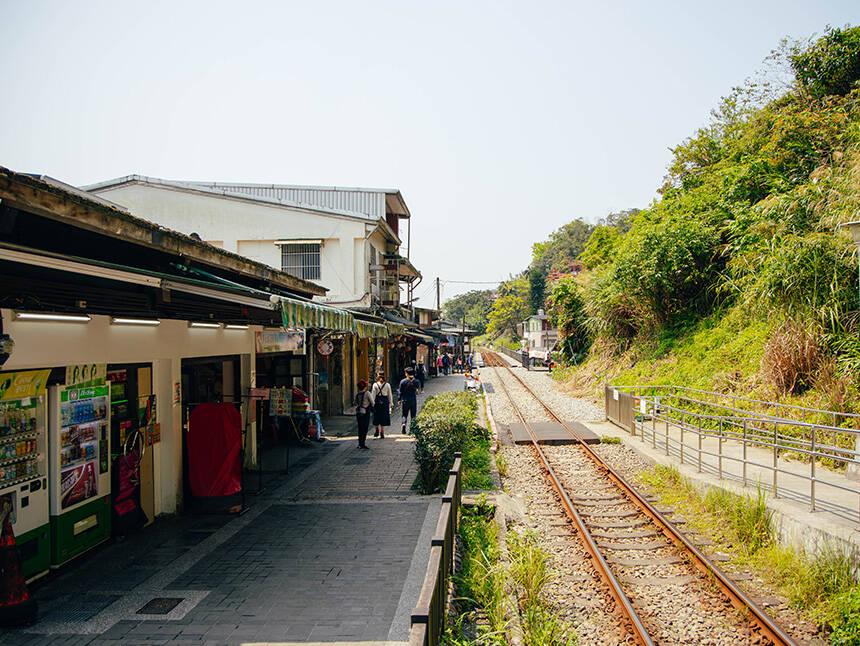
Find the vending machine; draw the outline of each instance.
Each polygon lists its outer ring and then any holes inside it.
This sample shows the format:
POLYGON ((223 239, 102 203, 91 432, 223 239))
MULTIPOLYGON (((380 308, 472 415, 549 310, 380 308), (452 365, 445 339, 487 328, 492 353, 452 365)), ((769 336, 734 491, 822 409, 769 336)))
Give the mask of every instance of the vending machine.
POLYGON ((51 555, 51 566, 58 566, 108 539, 111 534, 110 493, 111 480, 110 467, 110 384, 85 387, 71 387, 53 386, 49 392, 51 409, 49 434, 51 555))
MULTIPOLYGON (((6 373, 0 377, 1 382, 9 381, 12 387, 5 389, 0 400, 0 504, 8 504, 11 509, 11 520, 24 575, 29 578, 47 571, 50 564, 50 545, 47 478, 47 409, 44 385, 36 389, 43 394, 16 398, 7 397, 20 387, 20 376, 25 375, 24 382, 32 381, 26 375, 38 374, 34 373, 6 373)), ((49 371, 45 371, 45 382, 49 371)))

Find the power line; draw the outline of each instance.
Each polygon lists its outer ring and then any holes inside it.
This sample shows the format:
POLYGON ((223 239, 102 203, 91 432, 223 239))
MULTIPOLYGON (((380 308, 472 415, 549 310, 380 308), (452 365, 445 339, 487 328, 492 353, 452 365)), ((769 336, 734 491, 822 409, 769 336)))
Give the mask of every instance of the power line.
POLYGON ((504 281, 503 280, 493 281, 469 281, 447 280, 442 279, 442 282, 446 284, 478 284, 497 285, 504 281))

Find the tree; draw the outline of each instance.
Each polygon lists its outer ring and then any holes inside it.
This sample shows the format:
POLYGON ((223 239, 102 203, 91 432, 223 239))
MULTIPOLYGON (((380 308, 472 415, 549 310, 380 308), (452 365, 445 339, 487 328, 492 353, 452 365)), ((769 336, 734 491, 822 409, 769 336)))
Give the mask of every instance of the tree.
POLYGON ((831 95, 845 96, 860 78, 860 28, 841 29, 828 26, 823 36, 810 45, 806 43, 794 43, 789 50, 788 59, 799 85, 815 98, 831 95))
POLYGON ((474 290, 447 300, 442 307, 443 317, 454 322, 462 322, 465 316, 466 325, 482 334, 486 332, 488 315, 493 304, 496 290, 474 290))
POLYGON ((509 335, 516 336, 516 326, 520 323, 529 315, 528 294, 528 283, 524 276, 502 283, 499 288, 499 295, 493 304, 488 316, 487 332, 492 335, 497 336, 509 335))
POLYGON ((546 296, 546 277, 552 272, 563 273, 569 273, 582 252, 595 226, 577 218, 554 231, 545 242, 534 244, 532 250, 532 261, 528 269, 529 293, 529 303, 530 313, 535 313, 539 309, 544 307, 546 296))

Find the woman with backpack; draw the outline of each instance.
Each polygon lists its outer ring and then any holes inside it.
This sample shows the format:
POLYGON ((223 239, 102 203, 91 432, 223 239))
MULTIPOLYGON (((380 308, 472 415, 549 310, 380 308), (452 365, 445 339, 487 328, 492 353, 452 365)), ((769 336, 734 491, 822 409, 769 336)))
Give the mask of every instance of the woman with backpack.
POLYGON ((373 423, 375 427, 374 437, 385 438, 384 434, 385 428, 391 424, 390 414, 393 406, 393 398, 390 385, 385 380, 383 372, 378 372, 376 381, 371 390, 371 396, 373 400, 373 423))
POLYGON ((367 382, 363 379, 358 381, 358 390, 355 403, 358 428, 358 449, 370 449, 366 445, 366 438, 369 427, 371 414, 374 404, 374 400, 372 395, 367 389, 367 382))

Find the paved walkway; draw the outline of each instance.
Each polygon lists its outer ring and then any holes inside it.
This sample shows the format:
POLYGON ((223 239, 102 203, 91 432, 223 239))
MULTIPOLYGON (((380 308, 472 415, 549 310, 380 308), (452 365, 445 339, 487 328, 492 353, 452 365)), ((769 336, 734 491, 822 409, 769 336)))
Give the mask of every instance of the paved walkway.
MULTIPOLYGON (((410 619, 426 569, 430 545, 442 499, 415 495, 410 488, 416 474, 412 461, 412 437, 399 435, 399 412, 392 419, 394 430, 384 439, 369 439, 370 451, 358 451, 356 436, 332 437, 309 448, 291 464, 289 475, 273 480, 261 495, 249 497, 250 510, 240 517, 207 516, 166 518, 134 536, 93 551, 52 579, 33 588, 40 607, 39 621, 30 628, 0 631, 0 642, 5 646, 108 644, 313 644, 405 644, 410 619)), ((431 393, 462 388, 462 375, 431 379, 419 404, 431 393)))

